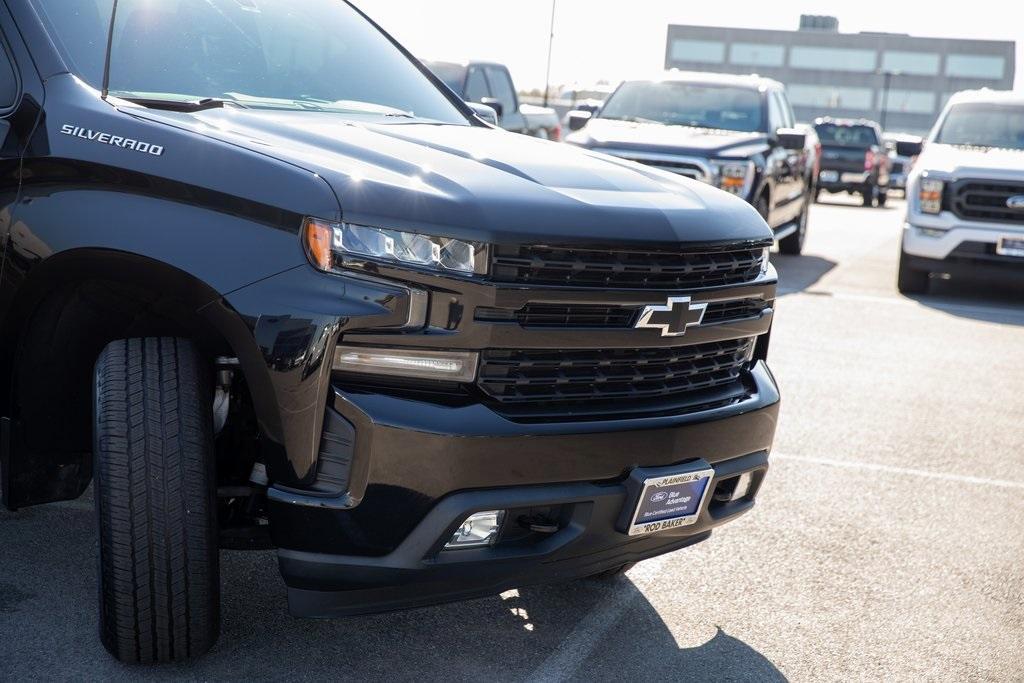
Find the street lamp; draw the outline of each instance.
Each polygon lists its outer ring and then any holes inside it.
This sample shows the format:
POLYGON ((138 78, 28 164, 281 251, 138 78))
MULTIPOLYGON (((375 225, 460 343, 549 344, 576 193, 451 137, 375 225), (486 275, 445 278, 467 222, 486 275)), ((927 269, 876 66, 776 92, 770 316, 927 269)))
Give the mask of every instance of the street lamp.
POLYGON ((886 121, 888 110, 888 104, 891 82, 893 77, 901 75, 901 71, 879 70, 876 73, 884 77, 884 83, 881 104, 880 119, 879 123, 882 130, 886 131, 886 121))
POLYGON ((552 6, 549 39, 549 44, 545 85, 543 96, 543 106, 548 107, 550 83, 550 77, 554 31, 557 0, 552 0, 552 6))

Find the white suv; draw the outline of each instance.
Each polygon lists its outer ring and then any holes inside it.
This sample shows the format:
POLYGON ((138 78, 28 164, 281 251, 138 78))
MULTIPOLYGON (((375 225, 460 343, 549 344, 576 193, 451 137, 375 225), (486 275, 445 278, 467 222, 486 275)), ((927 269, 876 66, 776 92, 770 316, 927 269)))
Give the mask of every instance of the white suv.
POLYGON ((938 119, 908 180, 907 193, 907 216, 904 227, 897 286, 902 293, 925 293, 932 273, 947 273, 955 276, 971 276, 983 273, 1006 276, 1024 282, 1024 92, 964 91, 953 96, 938 119))

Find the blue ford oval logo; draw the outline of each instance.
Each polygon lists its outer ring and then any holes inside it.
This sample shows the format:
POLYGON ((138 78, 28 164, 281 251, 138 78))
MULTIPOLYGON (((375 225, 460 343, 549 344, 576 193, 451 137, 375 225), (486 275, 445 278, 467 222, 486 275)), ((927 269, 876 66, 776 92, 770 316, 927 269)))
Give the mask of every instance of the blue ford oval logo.
POLYGON ((657 492, 651 496, 651 502, 660 502, 668 498, 668 494, 665 492, 657 492))
POLYGON ((1018 195, 1009 197, 1006 201, 1006 206, 1011 209, 1024 210, 1024 195, 1018 195))

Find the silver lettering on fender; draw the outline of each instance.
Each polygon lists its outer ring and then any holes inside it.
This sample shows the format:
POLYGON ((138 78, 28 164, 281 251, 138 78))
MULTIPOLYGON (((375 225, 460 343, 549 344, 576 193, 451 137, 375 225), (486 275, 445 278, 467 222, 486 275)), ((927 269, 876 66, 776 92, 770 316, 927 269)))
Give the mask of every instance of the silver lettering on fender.
POLYGON ((62 124, 59 130, 61 134, 137 152, 154 156, 161 156, 164 152, 163 146, 114 135, 100 131, 95 131, 70 124, 62 124))

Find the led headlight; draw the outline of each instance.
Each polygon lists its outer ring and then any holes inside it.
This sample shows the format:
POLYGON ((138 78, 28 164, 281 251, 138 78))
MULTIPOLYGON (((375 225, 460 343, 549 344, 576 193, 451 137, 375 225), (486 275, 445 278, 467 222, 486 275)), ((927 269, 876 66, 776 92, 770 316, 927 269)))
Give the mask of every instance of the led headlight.
POLYGON ((738 196, 746 198, 750 190, 754 175, 754 165, 752 161, 711 161, 715 174, 714 182, 719 188, 738 196))
POLYGON ((338 271, 346 258, 367 259, 467 275, 486 272, 486 260, 483 256, 484 246, 479 243, 382 228, 324 221, 310 218, 306 220, 303 231, 307 252, 314 265, 324 271, 338 271))
POLYGON ((944 181, 932 178, 922 178, 919 183, 919 189, 918 198, 921 213, 936 214, 942 213, 942 201, 944 189, 944 181))
POLYGON ((405 348, 357 347, 340 345, 336 348, 333 363, 333 370, 341 372, 463 382, 471 382, 475 379, 478 365, 478 353, 468 351, 449 351, 405 348))

